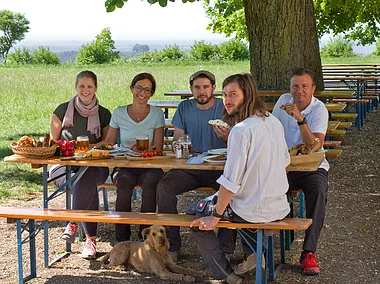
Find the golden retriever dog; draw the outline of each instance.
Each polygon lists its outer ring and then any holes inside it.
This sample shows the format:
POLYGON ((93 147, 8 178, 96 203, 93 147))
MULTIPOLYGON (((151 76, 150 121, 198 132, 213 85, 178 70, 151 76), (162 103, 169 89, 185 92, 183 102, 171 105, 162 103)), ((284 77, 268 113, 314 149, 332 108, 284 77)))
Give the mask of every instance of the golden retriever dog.
POLYGON ((180 267, 174 263, 169 253, 169 242, 166 236, 166 229, 162 226, 155 225, 143 230, 142 234, 145 240, 144 242, 127 241, 118 243, 115 247, 102 258, 102 263, 105 268, 114 268, 122 266, 126 267, 130 266, 140 272, 152 273, 158 276, 162 279, 169 280, 190 282, 194 282, 196 277, 203 276, 203 273, 191 269, 180 267))

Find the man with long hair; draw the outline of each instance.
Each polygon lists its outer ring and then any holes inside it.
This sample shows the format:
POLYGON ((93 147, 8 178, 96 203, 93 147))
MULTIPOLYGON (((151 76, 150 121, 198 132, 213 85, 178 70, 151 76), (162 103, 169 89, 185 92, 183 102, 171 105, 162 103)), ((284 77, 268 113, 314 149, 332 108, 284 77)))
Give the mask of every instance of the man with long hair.
MULTIPOLYGON (((228 219, 233 222, 259 223, 280 220, 287 216, 290 210, 286 195, 288 188, 286 173, 286 168, 290 160, 282 126, 276 118, 265 110, 265 106, 258 94, 255 80, 251 74, 235 74, 225 79, 223 83, 223 101, 225 109, 223 119, 234 125, 229 134, 227 146, 227 160, 223 173, 217 181, 220 185, 217 202, 211 215, 197 219, 191 224, 199 251, 217 280, 225 279, 229 283, 242 283, 242 278, 236 274, 241 274, 255 267, 255 254, 247 247, 243 247, 246 259, 242 264, 239 269, 234 272, 228 260, 222 250, 214 230, 221 217, 226 217, 226 208, 228 213, 228 219)), ((233 239, 234 230, 228 230, 231 239, 233 239)), ((256 234, 246 230, 246 233, 255 238, 256 234)))

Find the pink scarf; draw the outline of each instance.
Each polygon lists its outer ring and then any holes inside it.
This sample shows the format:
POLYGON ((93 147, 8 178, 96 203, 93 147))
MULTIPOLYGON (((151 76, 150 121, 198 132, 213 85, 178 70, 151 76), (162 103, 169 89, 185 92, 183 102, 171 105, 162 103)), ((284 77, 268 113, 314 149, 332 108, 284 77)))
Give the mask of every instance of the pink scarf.
POLYGON ((70 100, 63 120, 62 127, 73 127, 74 107, 82 117, 88 117, 87 129, 90 133, 95 135, 97 138, 101 137, 101 128, 99 116, 98 111, 99 113, 99 105, 96 96, 89 105, 83 105, 80 101, 78 95, 76 95, 70 100))

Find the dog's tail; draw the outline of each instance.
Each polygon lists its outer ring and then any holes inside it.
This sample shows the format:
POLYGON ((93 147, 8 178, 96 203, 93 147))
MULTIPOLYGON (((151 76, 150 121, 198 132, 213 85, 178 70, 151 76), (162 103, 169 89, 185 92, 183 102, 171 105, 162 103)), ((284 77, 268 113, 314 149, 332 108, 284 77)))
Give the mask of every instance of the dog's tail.
POLYGON ((101 264, 104 264, 102 265, 106 264, 106 263, 108 260, 110 256, 110 252, 108 252, 101 260, 101 264))

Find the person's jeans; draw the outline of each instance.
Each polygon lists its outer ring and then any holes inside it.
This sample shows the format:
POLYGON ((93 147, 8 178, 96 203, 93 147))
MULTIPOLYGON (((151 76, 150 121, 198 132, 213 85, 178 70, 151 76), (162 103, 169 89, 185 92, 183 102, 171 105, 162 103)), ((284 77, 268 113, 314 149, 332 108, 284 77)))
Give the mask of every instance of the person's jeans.
MULTIPOLYGON (((156 189, 158 181, 165 175, 161 169, 138 169, 116 168, 112 174, 112 180, 117 188, 116 211, 128 212, 132 211, 131 203, 133 190, 136 185, 140 185, 142 189, 142 197, 141 212, 156 212, 156 189)), ((115 230, 116 240, 119 242, 129 240, 131 234, 130 225, 120 224, 115 224, 115 230)), ((141 232, 144 228, 149 226, 144 225, 140 225, 139 232, 139 238, 142 239, 141 232)))
POLYGON ((314 172, 288 172, 289 191, 300 189, 304 192, 306 201, 306 218, 311 218, 313 221, 311 226, 306 231, 304 240, 303 249, 314 252, 317 250, 317 245, 323 225, 325 215, 328 191, 328 172, 321 168, 314 172))
MULTIPOLYGON (((191 228, 196 241, 198 249, 206 264, 212 271, 215 279, 219 280, 224 279, 233 272, 233 270, 225 254, 226 252, 221 244, 223 244, 235 247, 236 235, 236 230, 218 228, 218 237, 214 231, 215 230, 207 231, 200 230, 197 228, 191 228), (220 232, 223 231, 223 236, 222 238, 220 232)), ((256 245, 257 235, 256 231, 241 229, 251 237, 245 237, 255 251, 256 251, 256 245)), ((246 258, 253 253, 253 252, 246 242, 242 240, 244 254, 246 258)), ((230 219, 231 222, 244 223, 249 223, 234 213, 233 213, 230 219)), ((232 251, 228 253, 233 253, 233 249, 232 251)))
MULTIPOLYGON (((196 188, 205 186, 214 188, 217 192, 219 188, 219 184, 215 181, 222 175, 223 171, 210 171, 188 170, 170 170, 160 181, 157 186, 157 199, 158 213, 166 213, 177 214, 177 195, 196 189, 196 188)), ((180 229, 179 227, 168 227, 167 236, 170 242, 170 251, 179 251, 181 246, 180 229)))
MULTIPOLYGON (((105 182, 108 177, 109 173, 109 169, 106 167, 89 167, 78 181, 73 187, 73 203, 72 208, 79 210, 99 210, 99 199, 97 187, 105 182)), ((96 236, 97 230, 97 223, 82 222, 82 224, 84 231, 87 236, 96 236)), ((66 172, 66 166, 59 166, 50 171, 50 177, 53 178, 62 174, 66 172)), ((66 179, 65 175, 64 175, 53 182, 59 187, 64 183, 66 179)), ((75 171, 78 169, 74 167, 72 170, 75 171)))

